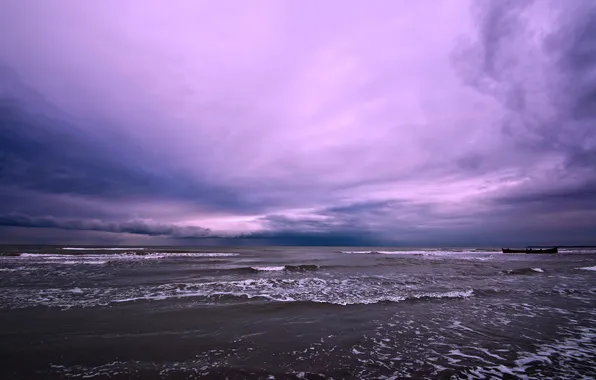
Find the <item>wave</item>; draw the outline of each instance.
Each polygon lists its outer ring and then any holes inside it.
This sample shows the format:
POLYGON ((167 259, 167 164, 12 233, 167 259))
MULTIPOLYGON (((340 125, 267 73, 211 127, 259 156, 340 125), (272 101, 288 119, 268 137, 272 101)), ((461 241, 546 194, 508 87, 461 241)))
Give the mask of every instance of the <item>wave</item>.
POLYGON ((197 297, 203 297, 214 300, 227 301, 232 301, 252 299, 259 299, 271 301, 291 303, 308 304, 314 303, 345 306, 352 305, 367 305, 381 303, 395 303, 405 301, 412 301, 427 300, 449 298, 467 298, 473 296, 473 289, 464 291, 438 292, 421 293, 401 296, 397 295, 382 295, 370 297, 343 297, 333 298, 315 297, 303 299, 290 296, 292 295, 268 294, 264 293, 256 294, 249 292, 216 292, 207 295, 196 293, 192 293, 168 296, 164 295, 151 295, 126 299, 122 299, 111 301, 117 303, 144 300, 164 300, 170 298, 197 297))
POLYGON ((54 261, 53 264, 66 265, 104 265, 108 263, 110 261, 104 260, 67 260, 63 261, 61 260, 57 260, 59 261, 54 261))
POLYGON ((365 251, 340 251, 340 253, 347 254, 415 254, 420 252, 397 251, 375 250, 367 250, 365 251))
MULTIPOLYGON (((124 252, 126 253, 93 253, 75 254, 71 253, 55 254, 33 253, 22 253, 18 256, 14 255, 10 256, 0 256, 0 263, 8 264, 12 266, 28 267, 30 269, 41 269, 50 267, 63 266, 99 266, 129 264, 140 264, 149 261, 153 261, 158 262, 162 260, 193 259, 198 259, 209 260, 208 263, 213 264, 215 260, 219 260, 228 259, 239 255, 239 253, 225 252, 153 252, 149 253, 145 252, 141 254, 124 252)), ((3 270, 3 272, 18 272, 11 270, 3 270)))
MULTIPOLYGON (((473 290, 467 290, 465 291, 454 291, 442 293, 435 292, 415 294, 407 296, 389 295, 385 295, 366 298, 357 298, 351 297, 332 299, 319 298, 315 297, 311 299, 297 299, 289 295, 271 294, 264 293, 256 294, 249 292, 227 292, 223 291, 206 294, 199 292, 182 292, 179 294, 154 294, 142 295, 135 297, 122 298, 110 300, 109 303, 124 303, 140 301, 158 301, 170 299, 191 298, 203 298, 214 301, 232 302, 252 299, 305 305, 312 304, 323 304, 344 306, 357 305, 367 305, 383 303, 396 303, 406 301, 418 301, 438 299, 448 299, 467 298, 473 296, 473 290)), ((72 290, 72 294, 82 294, 83 290, 72 290)))
POLYGON ((432 253, 429 251, 397 251, 377 250, 369 250, 365 251, 340 251, 340 253, 345 254, 358 254, 379 255, 409 255, 418 256, 432 253))
POLYGON ((195 258, 231 257, 238 256, 240 253, 224 252, 138 252, 128 252, 124 253, 115 253, 111 254, 101 253, 93 254, 89 253, 83 254, 72 254, 68 253, 64 254, 25 253, 17 255, 3 257, 5 260, 24 259, 33 259, 45 261, 72 261, 103 260, 109 261, 118 260, 132 260, 155 259, 182 258, 184 257, 195 258))
POLYGON ((493 259, 493 255, 496 251, 486 250, 408 250, 367 250, 363 251, 339 251, 340 253, 347 254, 357 254, 380 255, 395 255, 407 257, 408 256, 421 256, 433 258, 452 258, 466 260, 477 260, 484 261, 493 259))
POLYGON ((186 257, 230 257, 239 256, 239 253, 227 252, 158 252, 154 253, 150 253, 146 254, 141 252, 140 256, 144 257, 157 258, 186 257))
POLYGON ((592 247, 590 248, 561 248, 559 249, 559 253, 573 254, 596 254, 596 247, 592 247))
POLYGON ((285 270, 287 271, 294 272, 315 271, 321 268, 317 265, 311 265, 307 264, 305 265, 285 265, 285 270))
POLYGON ((340 251, 340 253, 347 254, 378 254, 378 252, 376 251, 340 251))
POLYGON ((24 289, 14 288, 0 294, 0 305, 5 308, 20 308, 40 306, 65 308, 76 307, 91 307, 106 306, 112 304, 139 301, 158 301, 172 299, 193 298, 200 302, 217 302, 222 303, 256 299, 278 302, 320 303, 335 305, 362 305, 391 302, 413 301, 448 298, 464 298, 473 296, 473 289, 441 292, 431 292, 417 291, 405 286, 381 286, 364 283, 355 279, 336 280, 317 278, 284 278, 265 278, 230 281, 221 281, 197 283, 178 283, 155 286, 144 286, 133 288, 96 288, 24 289))
POLYGON ((0 272, 12 272, 27 271, 31 269, 32 268, 22 267, 19 267, 15 268, 0 268, 0 272))
POLYGON ((256 266, 252 267, 246 268, 252 271, 258 271, 256 272, 263 271, 267 272, 272 271, 283 271, 285 268, 285 266, 256 266))
POLYGON ((417 294, 407 297, 410 299, 420 299, 447 298, 467 298, 472 296, 474 292, 473 288, 468 290, 462 291, 436 292, 417 294))
POLYGON ((280 272, 284 271, 289 272, 300 272, 315 271, 320 269, 320 266, 312 264, 304 264, 300 265, 292 265, 270 266, 255 266, 240 268, 230 268, 231 271, 250 272, 280 272))
POLYGON ((62 250, 84 251, 95 251, 100 250, 121 251, 125 251, 140 250, 144 250, 147 248, 137 248, 131 247, 133 248, 121 247, 99 247, 95 248, 87 247, 83 248, 79 247, 63 247, 62 250))
POLYGON ((582 270, 596 271, 596 266, 592 266, 594 267, 586 267, 576 268, 582 270))
POLYGON ((539 268, 518 268, 520 269, 506 270, 501 273, 512 275, 522 275, 539 273, 543 273, 544 271, 543 269, 539 268))

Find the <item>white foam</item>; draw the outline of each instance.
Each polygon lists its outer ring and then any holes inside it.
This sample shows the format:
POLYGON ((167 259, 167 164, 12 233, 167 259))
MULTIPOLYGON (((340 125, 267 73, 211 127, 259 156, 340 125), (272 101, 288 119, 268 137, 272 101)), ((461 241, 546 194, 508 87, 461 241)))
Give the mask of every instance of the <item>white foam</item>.
POLYGON ((385 302, 391 302, 395 303, 406 300, 406 297, 396 296, 382 296, 376 297, 363 299, 353 298, 348 298, 332 300, 320 299, 314 298, 316 299, 308 300, 317 303, 325 303, 339 305, 343 306, 354 305, 364 305, 380 303, 385 302))
POLYGON ((538 354, 526 354, 528 355, 524 357, 515 361, 516 365, 521 367, 538 362, 543 362, 550 365, 553 362, 547 357, 549 356, 545 356, 538 354))
POLYGON ((23 267, 19 267, 15 268, 0 268, 0 272, 13 272, 24 271, 29 269, 31 268, 23 267))
POLYGON ((118 251, 139 250, 144 250, 147 248, 135 247, 90 247, 86 248, 72 247, 64 247, 63 250, 87 250, 91 251, 98 250, 118 251))
POLYGON ((223 350, 213 350, 209 350, 197 355, 191 360, 180 362, 144 362, 135 360, 129 361, 115 361, 92 367, 85 366, 81 365, 67 366, 59 364, 50 363, 49 368, 61 378, 93 378, 98 377, 107 378, 115 376, 124 376, 128 374, 145 370, 159 373, 159 378, 169 378, 171 373, 177 374, 182 374, 183 378, 192 378, 208 376, 208 370, 212 368, 219 368, 227 366, 227 359, 231 353, 223 350))
POLYGON ((146 257, 146 256, 159 258, 178 257, 228 257, 239 256, 239 253, 225 252, 160 252, 158 253, 154 253, 146 255, 142 255, 142 257, 146 257))
POLYGON ((286 268, 283 266, 253 266, 255 267, 251 267, 251 269, 258 271, 282 271, 286 268))
POLYGON ((490 365, 494 364, 493 363, 479 356, 466 354, 457 349, 452 349, 454 350, 450 350, 449 355, 467 358, 474 359, 484 362, 490 365))
MULTIPOLYGON (((115 254, 111 255, 103 254, 96 254, 98 255, 88 254, 75 255, 67 254, 52 254, 30 253, 22 253, 21 255, 10 257, 13 259, 30 259, 53 260, 70 260, 74 259, 81 260, 97 258, 104 258, 112 257, 116 258, 126 256, 121 254, 115 254)), ((125 255, 128 256, 133 256, 131 255, 125 255)))
POLYGON ((65 261, 56 261, 56 264, 65 265, 103 265, 107 263, 109 261, 93 260, 69 260, 65 261))
MULTIPOLYGON (((392 373, 395 378, 412 378, 424 372, 424 378, 490 379, 514 378, 525 379, 566 378, 594 378, 596 371, 593 364, 596 351, 596 308, 579 309, 578 321, 558 317, 558 313, 570 311, 532 303, 519 305, 532 308, 548 318, 557 322, 556 332, 546 332, 538 326, 537 330, 527 329, 518 341, 515 332, 508 333, 505 344, 494 345, 489 335, 485 335, 490 327, 501 327, 502 316, 513 317, 510 303, 493 309, 482 304, 453 309, 432 308, 422 320, 411 314, 410 310, 398 308, 390 322, 379 320, 379 324, 374 333, 369 333, 349 351, 365 353, 352 357, 364 365, 357 369, 356 378, 383 378, 380 373, 392 373), (455 310, 470 313, 465 318, 473 329, 464 334, 450 329, 463 327, 455 310), (531 346, 524 345, 526 339, 531 340, 531 346)), ((520 324, 522 328, 527 326, 525 318, 529 316, 524 313, 520 324)))
POLYGON ((539 268, 531 268, 532 270, 536 272, 543 273, 544 271, 543 269, 539 268))
MULTIPOLYGON (((501 360, 505 361, 506 359, 501 356, 490 352, 488 349, 480 347, 468 347, 472 349, 477 350, 494 359, 501 360)), ((475 330, 471 330, 469 331, 473 331, 475 330)))
POLYGON ((473 291, 474 290, 471 289, 464 291, 453 291, 442 293, 432 292, 434 293, 424 293, 416 295, 410 296, 413 298, 465 298, 470 297, 473 295, 473 291))
POLYGON ((350 254, 413 254, 418 253, 420 252, 406 251, 396 251, 376 250, 367 250, 363 251, 340 251, 341 253, 350 254))
POLYGON ((225 297, 249 299, 260 299, 278 302, 311 302, 338 305, 363 305, 387 302, 398 302, 428 298, 463 298, 472 296, 473 290, 442 292, 412 292, 411 288, 393 286, 393 287, 365 284, 353 279, 335 280, 327 280, 320 278, 261 278, 235 281, 224 281, 189 283, 177 283, 160 285, 122 288, 81 288, 74 293, 72 289, 48 288, 42 290, 36 289, 12 289, 0 295, 0 304, 8 308, 19 308, 37 306, 58 307, 62 308, 103 306, 113 303, 131 302, 141 300, 153 301, 182 298, 196 298, 208 302, 225 297))
POLYGON ((596 266, 592 266, 594 267, 586 267, 576 268, 582 270, 596 271, 596 266))
POLYGON ((435 260, 448 259, 474 260, 483 261, 494 260, 494 251, 475 251, 453 250, 368 250, 366 251, 340 251, 341 253, 348 254, 374 254, 385 255, 408 256, 421 256, 426 258, 435 260))
POLYGON ((231 257, 238 256, 240 253, 224 252, 156 252, 138 255, 133 253, 101 254, 82 254, 78 255, 66 254, 23 253, 18 256, 11 256, 7 257, 8 261, 29 259, 40 260, 47 262, 67 264, 94 264, 101 265, 108 261, 154 260, 161 259, 189 257, 205 258, 222 257, 231 257))

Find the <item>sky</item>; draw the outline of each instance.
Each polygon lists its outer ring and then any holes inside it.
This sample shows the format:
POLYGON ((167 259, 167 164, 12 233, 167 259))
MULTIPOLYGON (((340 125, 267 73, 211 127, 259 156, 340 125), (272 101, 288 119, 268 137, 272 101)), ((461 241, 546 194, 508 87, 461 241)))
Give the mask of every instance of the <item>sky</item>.
POLYGON ((13 244, 198 245, 224 244, 452 246, 554 244, 596 244, 596 3, 592 0, 373 0, 253 0, 179 0, 167 2, 155 0, 54 1, 0 1, 0 242, 13 244))

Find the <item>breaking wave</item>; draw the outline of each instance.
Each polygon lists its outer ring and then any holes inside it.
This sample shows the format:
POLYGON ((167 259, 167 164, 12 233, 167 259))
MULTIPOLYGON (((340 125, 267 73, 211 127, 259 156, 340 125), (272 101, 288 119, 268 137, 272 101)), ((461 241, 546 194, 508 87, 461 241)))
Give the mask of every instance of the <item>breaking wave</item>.
POLYGON ((379 254, 379 252, 375 251, 340 251, 340 253, 349 254, 379 254))
POLYGON ((351 251, 339 251, 340 253, 345 254, 379 255, 386 255, 402 257, 419 256, 432 259, 441 259, 445 258, 463 260, 476 260, 483 261, 492 260, 494 257, 495 251, 491 250, 475 250, 470 250, 373 250, 351 251))
POLYGON ((364 251, 340 251, 340 253, 349 254, 415 254, 420 252, 397 251, 377 250, 366 250, 364 251))
POLYGON ((525 275, 530 274, 543 273, 544 271, 543 269, 539 268, 518 268, 520 269, 516 269, 503 271, 504 274, 515 275, 525 275))
POLYGON ((67 264, 104 264, 109 261, 124 260, 164 259, 175 258, 204 258, 227 257, 239 256, 239 253, 225 252, 130 252, 123 253, 103 254, 55 254, 33 253, 22 253, 18 255, 6 256, 2 256, 1 260, 7 261, 20 260, 29 260, 67 264))
POLYGON ((119 247, 99 247, 95 248, 89 247, 81 248, 83 247, 63 247, 62 250, 83 251, 95 251, 99 250, 118 251, 127 251, 140 250, 144 250, 147 248, 137 248, 131 247, 133 248, 119 247))
POLYGON ((264 272, 279 271, 296 272, 300 272, 315 271, 321 268, 317 265, 304 264, 302 265, 295 265, 273 266, 255 266, 247 268, 249 270, 253 272, 264 272))
POLYGON ((247 268, 249 270, 258 272, 262 271, 264 272, 277 271, 281 271, 285 270, 285 266, 256 266, 247 268))
POLYGON ((23 267, 18 267, 14 268, 0 268, 0 272, 13 272, 26 271, 30 269, 31 268, 23 267))
POLYGON ((594 267, 586 267, 576 268, 582 270, 596 271, 596 266, 592 266, 594 267))
POLYGON ((465 298, 473 296, 473 290, 438 292, 415 291, 407 287, 386 287, 367 284, 352 279, 338 280, 315 278, 289 279, 270 279, 251 279, 235 281, 222 281, 199 283, 187 283, 167 284, 150 287, 124 288, 85 288, 9 289, 0 295, 0 304, 7 308, 20 308, 40 306, 65 308, 76 307, 90 307, 105 306, 110 304, 145 300, 150 301, 183 298, 196 298, 197 301, 220 302, 257 299, 281 302, 309 302, 339 305, 360 305, 380 303, 451 298, 465 298))

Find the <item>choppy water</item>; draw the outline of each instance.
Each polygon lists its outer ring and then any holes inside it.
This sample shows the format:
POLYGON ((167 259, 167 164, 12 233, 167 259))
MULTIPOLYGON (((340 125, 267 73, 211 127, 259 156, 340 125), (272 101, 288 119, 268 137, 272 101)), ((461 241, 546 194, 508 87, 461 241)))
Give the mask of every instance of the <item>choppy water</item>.
POLYGON ((398 379, 402 378, 457 379, 510 378, 536 379, 553 378, 596 378, 596 251, 568 250, 556 255, 512 255, 484 249, 420 250, 309 248, 194 249, 152 248, 5 247, 0 262, 0 377, 5 378, 183 379, 187 378, 272 379, 398 379))

